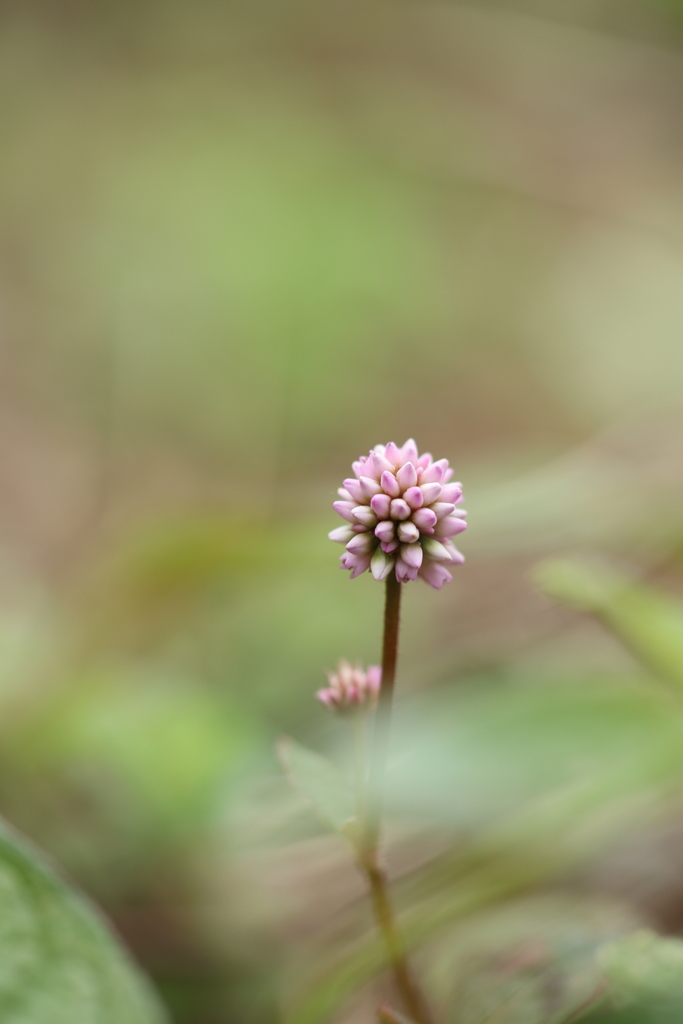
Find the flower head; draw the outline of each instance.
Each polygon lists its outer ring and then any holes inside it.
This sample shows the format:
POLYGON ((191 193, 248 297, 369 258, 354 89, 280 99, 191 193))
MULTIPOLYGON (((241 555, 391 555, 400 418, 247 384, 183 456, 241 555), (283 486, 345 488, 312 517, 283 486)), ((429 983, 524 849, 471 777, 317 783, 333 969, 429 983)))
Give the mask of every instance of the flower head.
POLYGON ((316 695, 319 700, 333 711, 344 714, 373 710, 377 703, 381 682, 381 668, 377 666, 369 666, 366 671, 360 665, 352 666, 347 660, 340 660, 335 672, 327 673, 329 686, 318 691, 316 695))
POLYGON ((463 563, 465 557, 454 547, 451 538, 466 529, 465 512, 456 508, 462 499, 461 484, 449 482, 453 472, 445 458, 435 462, 429 452, 419 456, 415 442, 411 438, 400 448, 393 443, 378 445, 366 456, 353 463, 354 478, 346 479, 333 508, 348 524, 330 532, 329 539, 345 544, 345 551, 340 560, 343 568, 351 570, 352 579, 369 569, 376 580, 383 580, 393 572, 401 583, 420 577, 436 589, 453 579, 446 566, 463 563))

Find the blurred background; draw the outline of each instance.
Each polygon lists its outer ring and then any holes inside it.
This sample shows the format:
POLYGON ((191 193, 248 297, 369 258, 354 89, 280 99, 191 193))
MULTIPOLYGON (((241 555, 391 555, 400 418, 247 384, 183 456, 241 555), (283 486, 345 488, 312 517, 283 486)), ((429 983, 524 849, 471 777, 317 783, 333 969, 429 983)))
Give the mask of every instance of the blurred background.
POLYGON ((288 790, 272 748, 285 732, 344 763, 344 731, 312 698, 338 657, 378 660, 382 591, 368 575, 350 583, 325 535, 340 522, 329 507, 352 461, 375 444, 414 436, 420 448, 449 459, 464 487, 471 525, 461 542, 468 561, 442 593, 410 585, 405 601, 389 855, 404 909, 419 934, 432 991, 459 1024, 486 1020, 488 994, 530 970, 535 1004, 518 1019, 531 1024, 591 991, 585 959, 598 941, 643 924, 674 935, 683 930, 683 716, 668 681, 683 681, 683 517, 683 5, 676 0, 505 0, 475 3, 152 0, 107 2, 4 0, 0 8, 0 811, 54 856, 105 910, 161 991, 177 1024, 366 1021, 385 984, 357 936, 372 934, 348 853, 288 790), (641 584, 625 607, 611 607, 613 574, 641 584))

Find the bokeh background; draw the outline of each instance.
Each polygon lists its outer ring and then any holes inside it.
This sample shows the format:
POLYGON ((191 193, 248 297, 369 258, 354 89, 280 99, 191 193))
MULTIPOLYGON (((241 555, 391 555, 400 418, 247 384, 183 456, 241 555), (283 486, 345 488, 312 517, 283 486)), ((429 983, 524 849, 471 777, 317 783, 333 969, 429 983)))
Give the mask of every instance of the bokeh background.
MULTIPOLYGON (((683 5, 673 0, 442 2, 49 2, 5 0, 0 9, 0 809, 102 905, 163 994, 177 1024, 267 1024, 293 1012, 309 973, 344 960, 359 929, 370 929, 347 853, 287 788, 272 748, 285 732, 344 762, 344 732, 312 697, 337 658, 378 659, 382 594, 368 575, 351 583, 338 569, 330 503, 352 460, 376 443, 415 437, 421 449, 449 458, 464 485, 471 525, 461 544, 468 561, 442 593, 411 584, 405 599, 391 851, 408 913, 430 894, 442 907, 465 871, 442 868, 485 836, 498 852, 483 902, 426 926, 434 997, 447 1002, 456 977, 473 979, 452 1020, 477 1022, 492 970, 504 986, 510 962, 531 969, 640 923, 674 934, 683 928, 683 827, 679 712, 632 644, 564 599, 577 589, 548 557, 619 573, 663 590, 670 629, 658 650, 665 661, 683 631, 674 606, 683 589, 683 5)), ((296 1020, 369 1020, 377 989, 367 992, 362 956, 346 988, 336 980, 296 1020)))

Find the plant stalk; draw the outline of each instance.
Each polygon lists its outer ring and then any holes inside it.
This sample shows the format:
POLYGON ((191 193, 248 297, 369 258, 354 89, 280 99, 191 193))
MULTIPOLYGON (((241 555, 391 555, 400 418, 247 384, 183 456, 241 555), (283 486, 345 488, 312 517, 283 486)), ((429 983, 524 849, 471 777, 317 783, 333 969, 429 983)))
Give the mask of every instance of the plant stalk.
POLYGON ((393 694, 396 672, 400 616, 401 585, 393 571, 386 581, 386 589, 382 659, 382 676, 372 745, 367 806, 362 828, 360 850, 360 865, 368 880, 373 911, 387 949, 396 984, 408 1013, 416 1024, 431 1024, 431 1017, 423 995, 409 967, 404 944, 391 901, 386 873, 380 863, 379 848, 382 807, 382 793, 388 750, 393 694))

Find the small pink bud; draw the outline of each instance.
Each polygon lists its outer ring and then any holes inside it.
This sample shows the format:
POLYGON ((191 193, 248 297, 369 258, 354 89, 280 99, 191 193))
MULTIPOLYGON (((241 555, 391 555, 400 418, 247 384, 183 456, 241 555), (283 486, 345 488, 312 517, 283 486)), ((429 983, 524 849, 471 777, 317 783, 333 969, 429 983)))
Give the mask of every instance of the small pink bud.
POLYGON ((455 505, 447 502, 436 502, 431 506, 431 510, 435 513, 437 520, 441 520, 455 511, 455 505))
POLYGON ((381 480, 381 485, 384 492, 393 498, 397 498, 401 493, 401 488, 395 476, 390 472, 386 471, 382 473, 381 480))
POLYGON ((337 493, 342 500, 349 501, 353 501, 351 494, 343 487, 337 488, 337 493))
POLYGON ((442 487, 441 495, 440 496, 442 501, 456 503, 462 496, 462 488, 460 484, 456 483, 449 483, 442 487))
POLYGON ((409 504, 412 509, 418 509, 423 505, 424 497, 421 489, 417 486, 413 486, 406 490, 403 496, 405 501, 409 504))
POLYGON ((375 526, 375 534, 379 539, 381 541, 389 541, 395 538, 395 524, 393 520, 384 520, 375 526))
POLYGON ((420 530, 431 532, 437 521, 437 517, 434 511, 428 508, 421 508, 414 512, 411 519, 420 530))
POLYGON ((341 526, 334 529, 328 533, 328 538, 333 541, 346 544, 355 534, 353 528, 350 526, 341 526))
POLYGON ((441 483, 448 468, 448 460, 443 459, 431 464, 422 474, 422 483, 441 483))
POLYGON ((353 510, 355 506, 353 502, 339 501, 333 502, 333 509, 346 520, 352 523, 355 523, 355 519, 353 515, 353 510))
POLYGON ((465 561, 465 557, 453 544, 449 539, 443 543, 451 556, 452 563, 457 564, 463 564, 465 561))
POLYGON ((430 505, 440 497, 442 489, 440 484, 435 482, 431 482, 427 483, 423 483, 419 486, 422 491, 425 505, 430 505))
POLYGON ((398 549, 399 545, 398 540, 394 540, 388 541, 381 541, 381 547, 384 552, 388 554, 394 553, 398 549))
POLYGON ((377 524, 377 517, 373 511, 366 505, 361 505, 354 508, 353 513, 356 520, 363 525, 372 528, 377 524))
POLYGON ((410 517, 412 510, 405 500, 401 498, 392 500, 390 510, 392 518, 400 520, 404 520, 410 517))
POLYGON ((370 506, 377 516, 381 519, 385 519, 389 517, 390 513, 391 498, 388 494, 378 493, 371 499, 370 506))
POLYGON ((367 503, 367 499, 363 491, 362 485, 359 480, 352 478, 344 479, 344 487, 351 496, 355 504, 367 503))
POLYGON ((432 462, 432 457, 431 453, 424 453, 417 461, 416 466, 418 469, 424 471, 432 462))
POLYGON ((454 515, 451 515, 442 520, 439 524, 436 530, 437 536, 441 538, 447 538, 452 537, 464 531, 467 527, 466 521, 454 515))
POLYGON ((367 476, 360 476, 360 484, 364 495, 369 501, 374 496, 380 493, 381 491, 380 485, 373 479, 367 476))
POLYGON ((402 543, 410 544, 416 542, 420 536, 420 532, 417 526, 413 522, 408 521, 399 523, 397 532, 398 538, 402 543))
POLYGON ((372 534, 367 532, 357 534, 347 543, 346 548, 347 552, 352 552, 356 554, 364 554, 372 551, 376 542, 372 534))
POLYGON ((409 544, 403 544, 400 549, 400 558, 408 565, 417 570, 421 566, 423 559, 423 551, 421 545, 417 543, 411 543, 409 544))
POLYGON ((424 554, 431 559, 438 561, 451 561, 451 555, 444 545, 434 538, 430 537, 423 541, 424 554))
POLYGON ((390 442, 386 447, 384 454, 385 456, 393 465, 397 469, 402 465, 403 461, 401 452, 394 442, 390 442))
POLYGON ((412 462, 408 462, 397 472, 397 480, 402 492, 417 484, 417 473, 415 467, 412 462))
POLYGON ((316 698, 331 710, 341 714, 351 714, 366 713, 375 709, 381 685, 381 670, 379 666, 371 666, 365 671, 361 665, 353 666, 343 659, 339 663, 335 672, 328 673, 328 687, 317 691, 316 698))
POLYGON ((351 570, 351 579, 355 579, 369 568, 371 559, 371 554, 357 554, 346 550, 340 559, 341 564, 343 568, 351 570))
POLYGON ((393 473, 394 467, 384 456, 374 451, 372 458, 373 476, 377 479, 381 478, 382 473, 387 472, 393 473))
POLYGON ((412 462, 414 466, 418 458, 418 452, 416 442, 410 437, 404 444, 401 450, 402 463, 412 462))
POLYGON ((378 547, 373 556, 371 562, 371 571, 374 578, 378 581, 384 580, 394 568, 395 559, 383 551, 381 547, 378 547))
POLYGON ((397 557, 395 568, 397 579, 402 583, 417 579, 418 569, 408 564, 401 557, 397 557))
POLYGON ((428 560, 424 560, 419 572, 420 577, 435 589, 441 589, 443 584, 452 580, 452 574, 439 563, 428 560))

